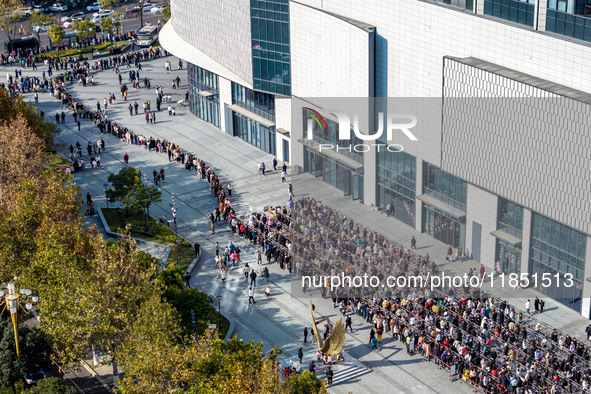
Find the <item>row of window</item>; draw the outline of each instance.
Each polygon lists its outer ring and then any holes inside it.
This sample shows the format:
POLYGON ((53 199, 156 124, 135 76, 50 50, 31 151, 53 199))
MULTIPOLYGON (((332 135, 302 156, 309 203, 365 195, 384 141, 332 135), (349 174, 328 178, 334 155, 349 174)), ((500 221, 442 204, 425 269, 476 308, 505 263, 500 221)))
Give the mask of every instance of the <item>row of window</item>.
POLYGON ((313 134, 313 140, 319 143, 333 144, 344 149, 335 149, 336 152, 359 162, 363 162, 363 153, 355 151, 352 147, 364 143, 352 131, 350 140, 342 140, 338 138, 338 131, 339 127, 338 123, 329 119, 325 119, 328 130, 323 123, 320 124, 316 121, 317 117, 308 109, 304 108, 304 121, 306 137, 307 137, 307 129, 308 125, 311 125, 313 134))
POLYGON ((232 81, 232 103, 240 106, 258 115, 270 120, 275 121, 275 103, 273 95, 266 93, 254 91, 232 81))
POLYGON ((256 90, 287 96, 291 96, 290 38, 289 25, 289 0, 251 0, 251 28, 253 75, 253 85, 256 90))
POLYGON ((515 236, 521 238, 523 225, 523 207, 508 200, 499 197, 498 214, 498 219, 497 228, 515 236))
POLYGON ((234 135, 262 150, 273 155, 276 155, 276 138, 275 131, 266 127, 255 121, 236 112, 232 112, 233 116, 233 125, 234 135))
POLYGON ((442 170, 434 165, 424 162, 423 163, 423 178, 424 192, 429 195, 433 196, 449 205, 466 212, 467 190, 467 183, 462 179, 442 170))
POLYGON ((202 68, 189 63, 188 66, 188 77, 191 84, 201 91, 211 91, 215 94, 217 94, 219 90, 219 82, 218 75, 202 68))

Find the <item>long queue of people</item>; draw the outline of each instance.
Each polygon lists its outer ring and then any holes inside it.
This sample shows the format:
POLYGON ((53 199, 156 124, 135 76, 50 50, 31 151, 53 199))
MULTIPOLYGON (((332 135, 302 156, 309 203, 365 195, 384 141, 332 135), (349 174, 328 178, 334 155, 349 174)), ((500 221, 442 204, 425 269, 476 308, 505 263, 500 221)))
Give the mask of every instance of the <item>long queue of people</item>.
MULTIPOLYGON (((430 293, 414 288, 390 290, 381 294, 370 289, 346 296, 345 289, 331 293, 327 285, 321 289, 325 298, 333 298, 333 305, 349 316, 357 316, 372 326, 369 341, 379 343, 383 334, 390 333, 394 341, 400 341, 410 354, 419 353, 427 360, 454 371, 464 380, 489 393, 504 393, 509 392, 532 393, 583 392, 591 387, 590 351, 582 342, 547 327, 505 301, 479 293, 468 293, 466 289, 458 288, 430 293)), ((295 274, 318 275, 333 275, 343 272, 353 275, 366 273, 383 277, 408 273, 419 275, 436 274, 439 269, 427 256, 421 256, 386 239, 381 235, 359 225, 349 218, 313 199, 305 198, 296 202, 293 212, 274 212, 273 217, 257 213, 255 226, 268 246, 288 255, 295 263, 295 274)))

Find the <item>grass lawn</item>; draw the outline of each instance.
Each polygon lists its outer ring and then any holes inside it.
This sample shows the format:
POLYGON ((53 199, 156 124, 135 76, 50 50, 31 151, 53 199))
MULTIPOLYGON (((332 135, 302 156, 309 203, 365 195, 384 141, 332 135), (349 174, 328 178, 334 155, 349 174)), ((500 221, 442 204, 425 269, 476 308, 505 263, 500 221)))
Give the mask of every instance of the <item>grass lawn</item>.
POLYGON ((49 153, 49 162, 48 167, 51 168, 60 168, 64 167, 69 166, 72 164, 69 160, 64 159, 61 155, 55 152, 51 152, 53 153, 49 153))
POLYGON ((195 256, 194 247, 187 241, 181 241, 180 248, 176 241, 177 237, 171 229, 160 223, 150 216, 147 219, 147 230, 144 216, 140 214, 125 217, 123 209, 117 208, 102 208, 103 214, 111 230, 123 233, 125 228, 128 223, 131 227, 130 236, 162 244, 172 247, 166 264, 177 265, 185 270, 188 268, 195 256), (179 257, 180 253, 180 264, 178 263, 179 257))

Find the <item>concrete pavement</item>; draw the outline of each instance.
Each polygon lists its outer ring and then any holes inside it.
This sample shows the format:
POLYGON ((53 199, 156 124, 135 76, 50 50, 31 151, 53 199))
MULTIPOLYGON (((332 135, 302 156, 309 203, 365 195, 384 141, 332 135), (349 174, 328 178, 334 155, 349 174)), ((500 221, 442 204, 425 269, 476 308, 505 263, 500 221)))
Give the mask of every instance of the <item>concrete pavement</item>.
MULTIPOLYGON (((262 294, 266 285, 260 277, 253 306, 248 305, 247 285, 240 268, 231 269, 225 283, 221 281, 213 263, 214 247, 216 240, 223 247, 231 241, 239 242, 227 228, 218 228, 215 235, 211 235, 207 217, 214 208, 215 200, 209 193, 208 184, 176 163, 169 163, 165 155, 146 151, 135 145, 129 145, 105 133, 106 152, 101 155, 101 168, 75 174, 75 179, 85 192, 90 191, 97 207, 106 207, 103 185, 108 175, 122 169, 125 151, 130 155, 130 165, 149 173, 154 169, 165 168, 167 181, 161 186, 163 201, 149 210, 154 217, 170 216, 170 194, 175 191, 180 234, 191 242, 199 240, 203 250, 203 257, 193 274, 191 285, 209 294, 222 296, 222 313, 229 315, 237 321, 236 331, 239 337, 248 340, 263 341, 265 352, 278 344, 284 351, 281 362, 292 362, 300 346, 305 348, 306 358, 313 354, 313 344, 303 345, 303 327, 309 325, 309 300, 292 298, 290 294, 290 278, 275 265, 269 265, 272 295, 268 299, 262 294)), ((258 174, 257 165, 262 161, 271 162, 271 156, 235 137, 230 136, 190 114, 188 108, 177 108, 177 116, 169 117, 166 111, 158 112, 156 125, 147 125, 143 116, 129 116, 126 102, 118 101, 109 111, 110 118, 144 136, 170 140, 180 145, 182 150, 191 152, 214 168, 224 184, 233 181, 232 202, 241 216, 269 205, 283 205, 287 198, 287 188, 281 181, 279 172, 272 172, 264 177, 258 174)), ((361 319, 353 318, 354 334, 348 334, 344 350, 353 359, 360 362, 335 373, 335 385, 329 390, 334 393, 387 391, 392 392, 468 392, 469 388, 458 383, 450 383, 445 371, 440 371, 433 364, 427 367, 419 356, 407 356, 402 345, 386 335, 379 353, 371 351, 369 344, 369 326, 361 319)), ((400 222, 372 210, 368 207, 342 197, 340 192, 310 176, 305 188, 294 190, 298 196, 310 195, 336 207, 358 222, 379 231, 389 238, 408 246, 413 234, 422 253, 428 252, 440 267, 464 272, 476 262, 451 263, 446 265, 444 255, 447 246, 424 234, 420 234, 400 222)), ((186 72, 164 73, 164 58, 143 63, 143 75, 151 79, 152 86, 163 85, 167 94, 171 94, 174 102, 183 97, 186 89, 186 72), (182 89, 170 91, 170 82, 178 74, 182 81, 182 89)), ((118 89, 117 77, 110 69, 97 73, 98 85, 84 87, 73 84, 69 88, 77 99, 94 108, 95 103, 118 89)), ((541 317, 561 329, 581 338, 583 318, 554 301, 546 300, 547 310, 541 317)), ((68 112, 67 123, 62 127, 63 131, 56 139, 65 148, 79 140, 83 147, 88 139, 93 141, 101 137, 95 125, 85 121, 80 132, 75 129, 72 116, 68 112)), ((39 96, 40 105, 50 120, 61 104, 46 93, 39 96)), ((338 319, 338 312, 329 302, 315 298, 318 314, 338 319)), ((153 90, 130 91, 129 102, 155 101, 153 90)), ((254 249, 243 244, 243 261, 255 264, 254 249)), ((496 295, 506 298, 523 296, 534 299, 533 290, 521 290, 525 293, 496 295)), ((26 68, 22 75, 32 75, 36 73, 26 68)), ((179 64, 176 59, 169 58, 173 65, 179 64)), ((324 372, 318 368, 319 376, 324 377, 324 372)))

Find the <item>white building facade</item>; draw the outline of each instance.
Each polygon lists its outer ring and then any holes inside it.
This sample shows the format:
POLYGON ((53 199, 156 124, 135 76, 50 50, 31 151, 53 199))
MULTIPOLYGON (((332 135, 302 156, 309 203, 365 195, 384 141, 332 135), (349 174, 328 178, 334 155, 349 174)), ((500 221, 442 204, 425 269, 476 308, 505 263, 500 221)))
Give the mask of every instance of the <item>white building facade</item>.
MULTIPOLYGON (((283 160, 323 179, 347 196, 384 209, 390 203, 396 219, 453 247, 461 245, 474 260, 506 274, 538 274, 537 289, 589 317, 591 289, 591 246, 588 241, 591 231, 591 74, 587 71, 591 60, 591 11, 584 0, 449 0, 443 1, 397 0, 348 1, 344 0, 172 0, 172 20, 161 29, 160 42, 169 52, 189 62, 190 104, 193 114, 283 160), (418 134, 418 141, 404 144, 404 152, 389 154, 381 152, 337 152, 323 155, 306 138, 306 126, 330 97, 395 97, 429 102, 423 110, 436 115, 440 121, 418 134), (563 287, 564 277, 572 278, 574 286, 563 287), (541 279, 545 273, 553 277, 551 286, 541 279)), ((313 134, 317 143, 336 143, 336 119, 326 115, 327 123, 313 134)))

